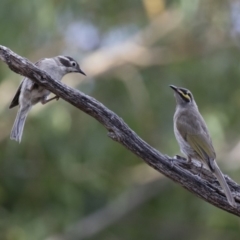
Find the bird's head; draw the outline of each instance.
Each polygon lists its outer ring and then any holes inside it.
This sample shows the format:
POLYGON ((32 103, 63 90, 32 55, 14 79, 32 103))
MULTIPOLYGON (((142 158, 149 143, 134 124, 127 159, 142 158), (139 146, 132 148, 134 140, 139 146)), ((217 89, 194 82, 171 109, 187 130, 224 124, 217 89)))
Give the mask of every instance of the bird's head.
POLYGON ((193 106, 193 105, 195 106, 196 104, 194 100, 193 94, 187 89, 185 88, 179 87, 173 86, 175 85, 170 85, 170 87, 174 90, 174 94, 176 101, 177 106, 193 106))
POLYGON ((65 74, 70 73, 77 72, 75 73, 80 73, 84 75, 86 75, 81 69, 77 61, 72 58, 73 57, 65 56, 57 56, 56 58, 55 56, 55 60, 57 61, 58 66, 60 66, 65 73, 65 74))

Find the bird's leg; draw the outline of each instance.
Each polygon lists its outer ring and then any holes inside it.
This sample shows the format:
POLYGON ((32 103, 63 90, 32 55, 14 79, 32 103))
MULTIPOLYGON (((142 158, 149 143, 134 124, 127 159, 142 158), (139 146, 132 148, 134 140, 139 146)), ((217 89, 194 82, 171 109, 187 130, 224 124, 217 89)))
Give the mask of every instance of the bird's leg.
MULTIPOLYGON (((187 164, 189 165, 193 165, 192 164, 192 158, 189 156, 187 156, 187 164)), ((190 167, 191 170, 191 166, 190 167)))
POLYGON ((43 105, 55 99, 58 101, 59 100, 59 96, 54 96, 56 97, 53 97, 49 99, 45 99, 40 102, 43 104, 43 105))
POLYGON ((187 163, 190 164, 192 163, 192 158, 191 157, 187 157, 187 163))
POLYGON ((201 161, 201 165, 200 170, 198 174, 199 177, 201 178, 202 173, 203 169, 203 163, 201 161))

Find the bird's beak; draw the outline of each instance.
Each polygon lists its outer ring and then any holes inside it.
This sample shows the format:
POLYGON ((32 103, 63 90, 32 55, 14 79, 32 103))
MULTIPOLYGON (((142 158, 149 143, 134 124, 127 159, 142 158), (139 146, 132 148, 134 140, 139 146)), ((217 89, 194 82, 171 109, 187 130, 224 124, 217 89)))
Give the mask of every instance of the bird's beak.
POLYGON ((169 85, 169 87, 173 89, 173 90, 177 92, 178 91, 178 87, 177 87, 173 85, 169 85))
POLYGON ((79 68, 77 72, 82 74, 86 76, 86 74, 79 68))

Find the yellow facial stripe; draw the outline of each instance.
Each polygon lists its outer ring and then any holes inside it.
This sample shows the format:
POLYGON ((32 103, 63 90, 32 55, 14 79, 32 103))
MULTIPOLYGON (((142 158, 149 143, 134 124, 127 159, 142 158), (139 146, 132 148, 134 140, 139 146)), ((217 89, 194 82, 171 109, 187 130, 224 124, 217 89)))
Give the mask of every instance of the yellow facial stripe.
POLYGON ((191 99, 189 95, 184 93, 180 90, 178 92, 185 98, 189 100, 190 102, 191 99))

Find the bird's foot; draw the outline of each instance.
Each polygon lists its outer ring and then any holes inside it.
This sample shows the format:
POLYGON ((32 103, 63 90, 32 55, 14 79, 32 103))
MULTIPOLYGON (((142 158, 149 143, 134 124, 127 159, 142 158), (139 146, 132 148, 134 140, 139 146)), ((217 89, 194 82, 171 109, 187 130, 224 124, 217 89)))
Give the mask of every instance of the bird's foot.
POLYGON ((182 157, 178 155, 173 156, 170 160, 171 166, 172 169, 175 163, 175 159, 176 160, 180 161, 179 160, 183 161, 184 160, 185 162, 185 158, 182 157))
POLYGON ((199 173, 197 175, 201 180, 202 177, 203 167, 203 163, 201 163, 201 165, 199 173))
POLYGON ((170 158, 170 160, 171 170, 174 166, 174 158, 170 158))
POLYGON ((174 158, 175 159, 180 160, 184 160, 185 161, 187 160, 183 157, 179 155, 175 155, 174 158))
POLYGON ((57 102, 59 100, 59 96, 55 96, 51 98, 46 100, 47 99, 42 100, 41 102, 43 105, 55 99, 56 99, 57 102))

